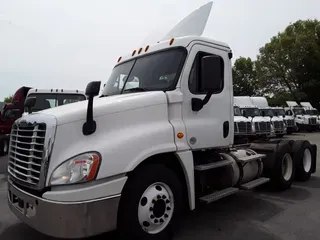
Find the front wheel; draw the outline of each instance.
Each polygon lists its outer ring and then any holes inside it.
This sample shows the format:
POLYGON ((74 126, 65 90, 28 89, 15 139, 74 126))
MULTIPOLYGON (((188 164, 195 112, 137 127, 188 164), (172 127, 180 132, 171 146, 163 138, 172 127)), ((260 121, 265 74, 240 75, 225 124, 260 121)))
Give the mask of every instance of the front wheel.
POLYGON ((181 181, 174 172, 168 168, 162 165, 157 164, 155 165, 147 165, 142 167, 136 171, 129 177, 120 200, 118 224, 118 231, 122 238, 120 239, 171 239, 173 235, 173 230, 179 218, 183 208, 183 194, 181 181))

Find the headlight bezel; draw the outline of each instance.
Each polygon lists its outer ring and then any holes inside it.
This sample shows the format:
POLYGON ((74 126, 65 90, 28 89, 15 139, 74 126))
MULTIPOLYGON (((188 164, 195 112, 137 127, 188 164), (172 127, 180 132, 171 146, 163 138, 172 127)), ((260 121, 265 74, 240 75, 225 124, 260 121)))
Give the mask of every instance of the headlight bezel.
MULTIPOLYGON (((49 179, 49 186, 61 186, 72 185, 90 182, 96 179, 97 176, 99 172, 102 160, 102 157, 100 153, 96 151, 87 151, 82 153, 81 153, 69 158, 58 165, 52 172, 49 179), (67 181, 69 182, 61 183, 53 183, 53 180, 54 174, 57 174, 56 171, 63 167, 68 167, 68 165, 72 164, 71 161, 81 161, 90 160, 88 159, 80 159, 81 157, 86 155, 93 155, 97 157, 97 159, 93 159, 93 165, 89 173, 85 179, 83 179, 73 182, 67 181)), ((85 162, 79 162, 79 164, 83 164, 85 162)), ((71 174, 71 172, 68 173, 71 174)))

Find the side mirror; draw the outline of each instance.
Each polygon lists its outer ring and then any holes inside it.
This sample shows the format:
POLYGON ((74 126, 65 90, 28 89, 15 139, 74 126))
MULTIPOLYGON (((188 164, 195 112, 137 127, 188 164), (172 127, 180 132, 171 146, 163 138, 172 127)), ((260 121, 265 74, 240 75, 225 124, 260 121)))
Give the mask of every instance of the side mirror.
POLYGON ((93 81, 88 84, 86 88, 85 95, 87 95, 88 99, 87 113, 87 117, 86 121, 83 125, 83 129, 82 130, 84 135, 89 135, 95 132, 96 128, 96 123, 93 118, 93 98, 98 95, 99 95, 101 82, 99 81, 93 81))
POLYGON ((275 116, 279 117, 278 116, 278 112, 275 112, 275 116))
POLYGON ((28 113, 31 114, 32 112, 32 107, 34 107, 36 103, 36 98, 34 97, 27 97, 25 100, 24 104, 25 108, 29 109, 28 110, 28 113))
POLYGON ((210 56, 206 56, 201 59, 200 84, 200 88, 201 92, 208 92, 203 100, 198 98, 192 98, 192 110, 195 111, 200 111, 203 107, 205 105, 208 103, 213 93, 217 92, 221 90, 223 85, 223 62, 219 56, 216 56, 212 55, 210 56))
POLYGON ((261 111, 261 116, 264 117, 265 117, 265 115, 264 111, 261 111))
POLYGON ((283 115, 283 119, 284 118, 287 116, 283 115))
POLYGON ((85 94, 88 98, 93 97, 98 95, 100 91, 100 86, 101 82, 99 81, 92 81, 94 82, 90 82, 87 86, 86 89, 85 94))
POLYGON ((218 56, 210 55, 212 56, 206 56, 201 59, 201 72, 200 85, 200 89, 205 92, 210 92, 212 93, 221 90, 223 83, 223 74, 222 70, 223 68, 221 58, 218 56))

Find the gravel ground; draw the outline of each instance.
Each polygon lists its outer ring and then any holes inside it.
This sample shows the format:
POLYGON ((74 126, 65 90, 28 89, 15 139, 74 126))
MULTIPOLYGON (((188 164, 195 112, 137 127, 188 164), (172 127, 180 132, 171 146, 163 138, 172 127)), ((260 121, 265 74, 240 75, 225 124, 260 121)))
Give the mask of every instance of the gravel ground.
MULTIPOLYGON (((210 239, 247 239, 258 240, 281 239, 304 239, 309 240, 316 239, 320 239, 320 208, 318 208, 320 200, 320 171, 313 175, 309 182, 303 183, 296 182, 289 191, 278 193, 274 193, 263 191, 242 192, 206 206, 203 206, 188 214, 181 223, 181 227, 175 239, 187 240, 199 239, 203 240, 210 239)), ((7 206, 6 199, 6 182, 4 173, 6 169, 6 158, 2 157, 0 163, 0 240, 16 240, 21 239, 26 240, 41 239, 46 240, 53 239, 37 232, 19 221, 10 211, 7 206)), ((320 154, 320 133, 307 133, 305 134, 296 134, 285 138, 296 139, 306 139, 318 145, 318 154, 320 154)), ((99 237, 90 238, 90 240, 101 239, 116 239, 116 233, 109 233, 99 237)), ((318 160, 318 172, 320 163, 318 160)))

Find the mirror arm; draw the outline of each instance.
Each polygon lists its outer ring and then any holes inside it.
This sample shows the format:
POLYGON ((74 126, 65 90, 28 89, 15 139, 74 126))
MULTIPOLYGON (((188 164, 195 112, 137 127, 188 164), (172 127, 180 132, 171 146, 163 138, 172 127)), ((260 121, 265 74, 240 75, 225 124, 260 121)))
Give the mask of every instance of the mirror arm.
POLYGON ((203 107, 205 105, 208 103, 213 93, 212 92, 208 92, 203 100, 198 98, 192 98, 192 110, 195 111, 200 111, 203 107))
POLYGON ((93 96, 89 96, 88 101, 87 113, 87 117, 86 121, 83 125, 83 134, 85 135, 89 135, 95 132, 96 130, 96 123, 93 118, 93 96))

